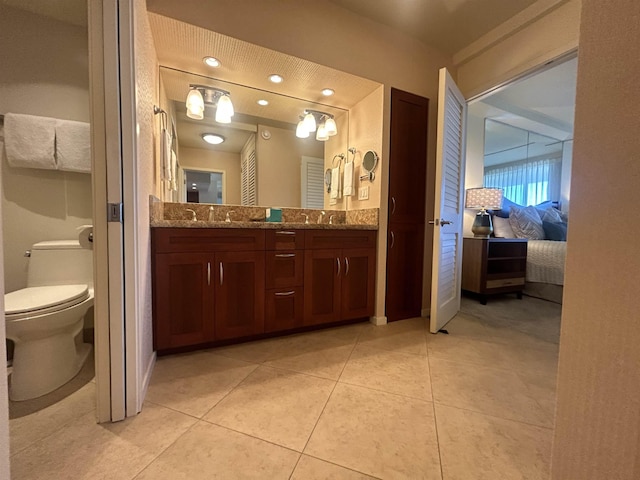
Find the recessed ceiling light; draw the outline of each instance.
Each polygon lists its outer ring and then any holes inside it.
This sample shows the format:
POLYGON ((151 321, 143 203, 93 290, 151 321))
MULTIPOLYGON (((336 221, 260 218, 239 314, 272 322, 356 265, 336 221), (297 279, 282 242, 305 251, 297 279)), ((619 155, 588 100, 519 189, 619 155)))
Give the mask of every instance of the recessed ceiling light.
POLYGON ((194 190, 197 190, 197 187, 196 186, 192 186, 193 191, 194 190))
POLYGON ((203 62, 207 65, 211 67, 219 67, 221 64, 219 60, 213 57, 209 56, 203 58, 203 62))
POLYGON ((262 106, 266 106, 270 103, 266 100, 264 99, 261 99, 257 100, 257 103, 262 106))
POLYGON ((196 183, 192 183, 192 186, 197 186, 197 184, 196 183))
POLYGON ((282 83, 284 79, 283 78, 281 75, 275 74, 273 74, 269 76, 269 80, 274 83, 282 83))
POLYGON ((330 96, 334 94, 335 92, 334 90, 329 88, 326 88, 322 90, 322 94, 325 96, 330 96))
POLYGON ((206 142, 210 144, 215 145, 223 143, 226 139, 222 136, 217 134, 209 133, 204 133, 206 134, 202 134, 202 139, 206 142))

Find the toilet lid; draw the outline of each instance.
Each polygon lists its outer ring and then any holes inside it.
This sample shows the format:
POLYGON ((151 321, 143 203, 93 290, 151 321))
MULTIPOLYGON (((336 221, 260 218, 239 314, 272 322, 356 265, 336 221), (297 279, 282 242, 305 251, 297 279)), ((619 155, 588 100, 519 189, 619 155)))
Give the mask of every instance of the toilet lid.
POLYGON ((54 286, 29 287, 20 290, 5 294, 5 313, 8 315, 25 313, 39 310, 48 309, 58 306, 66 306, 74 305, 85 299, 89 296, 88 285, 56 285, 54 286))

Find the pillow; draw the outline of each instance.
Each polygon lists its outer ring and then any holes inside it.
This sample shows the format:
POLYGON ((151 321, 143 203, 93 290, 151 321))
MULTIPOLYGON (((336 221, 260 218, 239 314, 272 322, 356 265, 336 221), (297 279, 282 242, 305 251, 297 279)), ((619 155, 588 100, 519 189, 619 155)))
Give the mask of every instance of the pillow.
POLYGON ((546 239, 554 241, 566 241, 567 233, 567 224, 559 222, 553 222, 543 221, 543 227, 546 239))
POLYGON ((493 220, 494 236, 501 238, 516 238, 515 234, 511 226, 508 218, 504 218, 497 216, 493 216, 493 220))
POLYGON ((516 238, 525 238, 533 240, 541 240, 545 238, 545 235, 541 218, 535 207, 531 206, 520 208, 511 206, 509 221, 516 238))
POLYGON ((518 208, 522 208, 522 206, 513 202, 507 198, 503 197, 501 209, 499 210, 493 210, 494 219, 496 216, 502 218, 508 218, 510 214, 510 209, 513 205, 518 208))
POLYGON ((541 216, 541 220, 544 222, 555 223, 562 223, 563 221, 559 211, 553 207, 548 207, 541 216))

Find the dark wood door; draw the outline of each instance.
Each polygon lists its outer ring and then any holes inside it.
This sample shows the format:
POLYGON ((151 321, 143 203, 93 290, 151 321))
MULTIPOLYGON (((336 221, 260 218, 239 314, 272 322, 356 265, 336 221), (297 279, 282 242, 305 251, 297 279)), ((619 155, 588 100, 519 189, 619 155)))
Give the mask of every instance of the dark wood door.
POLYGON ((213 255, 190 253, 156 254, 154 269, 154 349, 160 350, 207 342, 214 340, 214 291, 212 281, 213 277, 208 275, 213 263, 213 255))
POLYGON ((219 340, 249 336, 264 332, 265 259, 264 252, 247 251, 245 252, 223 252, 215 254, 215 261, 214 270, 216 298, 215 307, 215 338, 219 340))
POLYGON ((366 317, 373 315, 375 304, 375 267, 376 253, 375 249, 346 249, 341 252, 344 263, 341 281, 341 316, 342 320, 366 317))
POLYGON ((330 249, 328 250, 305 250, 304 281, 304 325, 313 325, 333 322, 340 319, 340 274, 344 267, 340 249, 330 249))
POLYGON ((386 313, 388 322, 421 315, 422 305, 426 183, 427 151, 428 99, 392 88, 391 97, 391 120, 389 174, 389 215, 387 249, 386 313))

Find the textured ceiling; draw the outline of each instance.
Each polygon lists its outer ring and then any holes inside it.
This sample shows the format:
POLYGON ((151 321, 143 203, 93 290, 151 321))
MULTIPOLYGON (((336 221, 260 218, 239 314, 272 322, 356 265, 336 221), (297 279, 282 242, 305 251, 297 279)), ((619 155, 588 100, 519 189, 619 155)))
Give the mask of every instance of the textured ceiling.
POLYGON ((377 22, 399 30, 417 38, 423 42, 451 55, 459 51, 502 23, 525 9, 538 0, 329 0, 333 3, 377 22))

